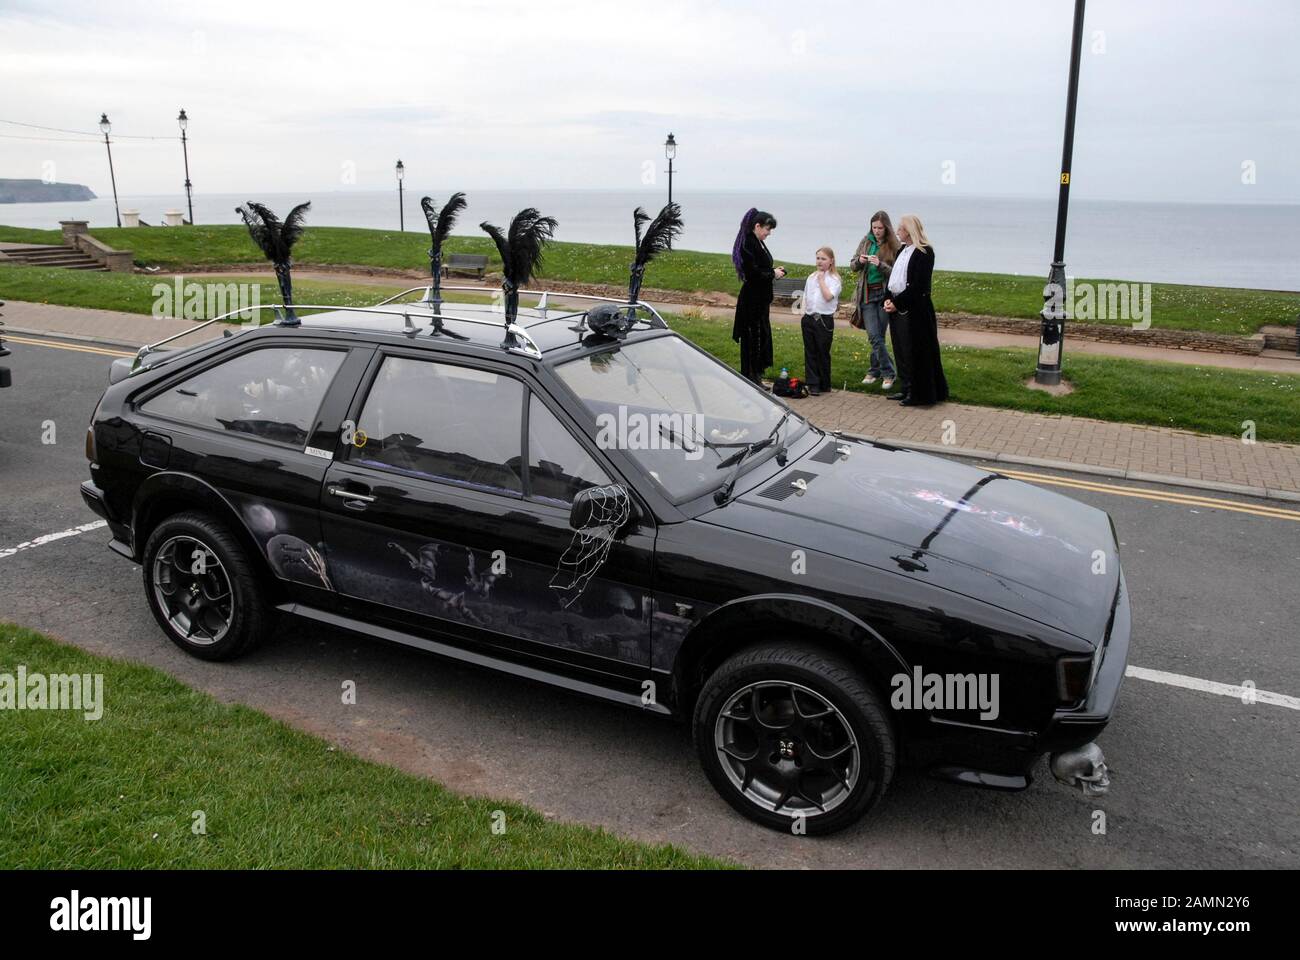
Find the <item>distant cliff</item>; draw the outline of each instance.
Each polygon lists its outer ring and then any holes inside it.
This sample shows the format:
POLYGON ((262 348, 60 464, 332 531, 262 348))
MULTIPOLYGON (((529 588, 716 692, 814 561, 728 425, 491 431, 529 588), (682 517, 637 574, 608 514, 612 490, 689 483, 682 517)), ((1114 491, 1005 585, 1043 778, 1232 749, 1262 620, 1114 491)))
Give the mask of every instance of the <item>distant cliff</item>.
POLYGON ((95 199, 96 195, 86 186, 78 184, 56 183, 46 183, 37 179, 8 179, 0 178, 0 203, 75 201, 95 199))

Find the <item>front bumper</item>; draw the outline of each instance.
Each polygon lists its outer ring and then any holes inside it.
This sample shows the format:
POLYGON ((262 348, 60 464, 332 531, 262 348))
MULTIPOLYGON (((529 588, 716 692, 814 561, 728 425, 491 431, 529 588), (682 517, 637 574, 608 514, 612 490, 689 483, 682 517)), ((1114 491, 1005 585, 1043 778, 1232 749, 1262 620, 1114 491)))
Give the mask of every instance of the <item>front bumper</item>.
POLYGON ((961 783, 1008 790, 1025 789, 1032 781, 1032 772, 1040 757, 1077 748, 1096 740, 1111 719, 1126 671, 1132 626, 1129 593, 1121 570, 1113 618, 1104 645, 1096 676, 1083 703, 1056 710, 1041 731, 1002 730, 996 731, 974 725, 945 723, 945 736, 941 743, 931 745, 915 756, 931 775, 961 783))
POLYGON ((1121 571, 1115 611, 1097 675, 1084 703, 1072 708, 1057 710, 1036 743, 1037 753, 1057 752, 1086 744, 1096 739, 1111 718, 1126 671, 1132 628, 1131 609, 1126 582, 1121 571))

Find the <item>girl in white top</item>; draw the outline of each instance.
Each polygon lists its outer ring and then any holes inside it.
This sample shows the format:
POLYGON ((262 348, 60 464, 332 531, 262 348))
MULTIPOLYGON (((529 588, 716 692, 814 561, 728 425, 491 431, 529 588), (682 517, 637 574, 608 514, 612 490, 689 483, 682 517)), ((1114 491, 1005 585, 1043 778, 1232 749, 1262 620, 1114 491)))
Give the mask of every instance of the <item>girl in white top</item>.
POLYGON ((805 374, 810 396, 816 396, 831 390, 831 349, 834 327, 834 319, 842 286, 842 280, 837 269, 833 249, 821 246, 816 253, 817 270, 806 280, 803 298, 803 316, 801 325, 805 350, 805 374))

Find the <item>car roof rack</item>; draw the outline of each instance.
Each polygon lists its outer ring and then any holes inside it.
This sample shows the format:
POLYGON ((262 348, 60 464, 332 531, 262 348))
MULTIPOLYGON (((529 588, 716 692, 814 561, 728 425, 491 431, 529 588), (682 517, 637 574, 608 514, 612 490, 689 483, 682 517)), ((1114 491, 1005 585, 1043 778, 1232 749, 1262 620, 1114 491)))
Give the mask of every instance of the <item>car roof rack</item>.
MULTIPOLYGON (((420 331, 412 321, 412 313, 391 309, 400 299, 418 291, 423 293, 423 298, 415 303, 438 308, 429 313, 416 315, 419 320, 431 320, 434 333, 448 333, 441 328, 443 319, 502 328, 506 335, 501 346, 505 351, 541 360, 542 353, 522 322, 506 323, 503 317, 499 319, 443 312, 441 303, 432 301, 433 285, 411 287, 370 307, 338 305, 292 305, 294 311, 326 311, 401 316, 405 323, 399 332, 412 336, 420 331)), ((653 328, 668 329, 666 321, 652 305, 643 301, 629 302, 609 297, 560 291, 522 289, 518 294, 539 298, 532 309, 537 315, 533 320, 538 323, 579 317, 579 322, 572 328, 581 334, 587 314, 587 310, 569 311, 550 316, 548 302, 550 296, 611 304, 628 308, 634 323, 637 311, 646 311, 646 320, 653 328)), ((240 308, 201 322, 195 326, 139 348, 132 364, 132 371, 138 370, 145 357, 162 346, 204 329, 213 324, 257 311, 274 310, 278 318, 270 325, 290 326, 281 323, 286 306, 282 304, 259 304, 240 308)), ((490 288, 462 286, 441 286, 442 291, 483 293, 492 292, 490 288)))

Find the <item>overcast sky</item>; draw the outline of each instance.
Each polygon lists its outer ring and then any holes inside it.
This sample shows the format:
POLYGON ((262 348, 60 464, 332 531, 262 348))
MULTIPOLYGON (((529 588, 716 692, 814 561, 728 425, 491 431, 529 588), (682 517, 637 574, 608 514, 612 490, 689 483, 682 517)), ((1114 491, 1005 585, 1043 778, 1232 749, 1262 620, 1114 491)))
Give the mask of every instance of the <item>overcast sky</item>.
MULTIPOLYGON (((1042 195, 1056 191, 1073 3, 1069 0, 1018 0, 825 3, 532 0, 310 3, 223 0, 201 4, 0 0, 0 119, 93 133, 102 110, 112 119, 118 190, 133 195, 168 192, 182 176, 179 142, 127 139, 127 135, 175 138, 178 108, 190 114, 190 176, 204 192, 388 189, 400 156, 413 189, 636 187, 648 173, 663 178, 663 140, 670 129, 677 135, 678 189, 828 189, 1042 195)), ((1300 201, 1299 4, 1292 0, 1089 0, 1082 62, 1073 187, 1075 197, 1233 202, 1300 201)), ((103 143, 0 122, 0 177, 55 177, 110 193, 103 143)))

